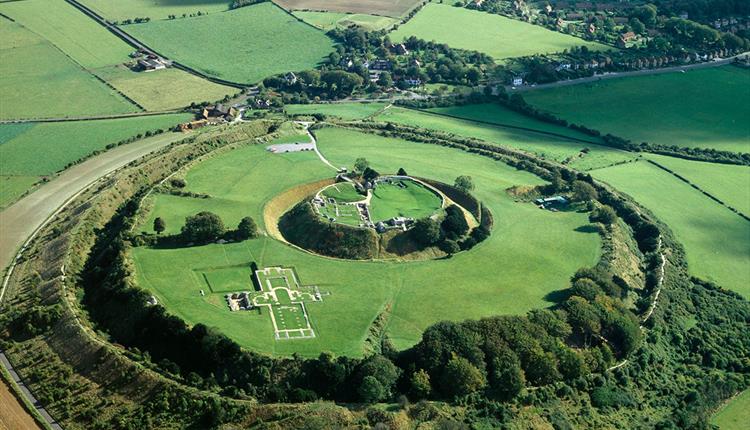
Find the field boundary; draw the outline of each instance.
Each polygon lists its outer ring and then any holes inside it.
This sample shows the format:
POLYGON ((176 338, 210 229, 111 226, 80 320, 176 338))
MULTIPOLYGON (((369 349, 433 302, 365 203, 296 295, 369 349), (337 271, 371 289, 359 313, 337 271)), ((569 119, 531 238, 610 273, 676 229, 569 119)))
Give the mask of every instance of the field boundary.
POLYGON ((681 181, 687 184, 707 197, 712 200, 746 220, 750 222, 750 217, 741 212, 733 207, 730 206, 721 200, 690 181, 676 172, 662 165, 655 161, 650 159, 646 159, 647 162, 662 170, 667 172, 681 181))

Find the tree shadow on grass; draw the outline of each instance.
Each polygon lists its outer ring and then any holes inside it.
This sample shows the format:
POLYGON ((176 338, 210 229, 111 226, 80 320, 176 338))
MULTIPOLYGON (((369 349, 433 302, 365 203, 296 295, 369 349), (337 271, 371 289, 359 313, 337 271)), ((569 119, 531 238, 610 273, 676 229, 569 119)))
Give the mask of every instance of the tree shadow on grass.
POLYGON ((566 288, 552 291, 546 294, 543 298, 544 300, 552 303, 559 304, 566 300, 566 299, 570 297, 570 288, 566 288))
POLYGON ((580 233, 598 233, 598 229, 595 225, 591 224, 587 224, 578 227, 573 230, 580 233))

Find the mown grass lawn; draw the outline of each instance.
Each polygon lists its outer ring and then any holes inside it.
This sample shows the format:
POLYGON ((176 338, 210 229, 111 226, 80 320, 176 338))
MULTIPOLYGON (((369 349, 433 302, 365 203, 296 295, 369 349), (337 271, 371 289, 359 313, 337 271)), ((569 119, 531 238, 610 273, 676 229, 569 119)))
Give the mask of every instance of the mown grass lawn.
POLYGON ((719 199, 729 206, 733 207, 746 215, 750 217, 750 166, 719 164, 688 160, 654 154, 647 154, 646 157, 675 172, 719 199))
POLYGON ((365 199, 365 196, 357 192, 353 185, 349 183, 338 183, 326 188, 320 193, 324 196, 333 198, 341 202, 356 202, 365 199))
MULTIPOLYGON (((335 165, 352 165, 357 157, 366 157, 379 172, 396 172, 400 166, 412 174, 451 183, 457 175, 471 173, 477 186, 476 194, 493 212, 496 222, 491 238, 470 251, 446 260, 403 263, 392 261, 346 261, 314 256, 267 237, 242 242, 175 249, 136 248, 132 252, 139 284, 154 293, 167 309, 191 323, 201 322, 218 328, 245 347, 275 355, 297 353, 312 357, 323 350, 357 356, 363 354, 363 344, 370 324, 388 303, 393 305, 387 331, 399 349, 416 343, 427 326, 442 319, 459 320, 507 313, 516 314, 551 304, 548 294, 567 287, 570 276, 577 268, 595 263, 599 255, 599 237, 580 228, 587 224, 586 214, 543 211, 528 203, 515 203, 503 190, 514 184, 541 184, 538 178, 487 158, 442 147, 379 137, 347 130, 326 128, 318 131, 320 149, 335 165), (220 293, 200 297, 199 290, 206 289, 204 280, 195 275, 197 268, 225 267, 254 261, 260 266, 294 266, 303 285, 318 285, 322 292, 331 292, 322 302, 310 303, 308 309, 317 338, 291 341, 275 341, 267 310, 230 313, 220 293)), ((331 176, 332 172, 310 153, 271 154, 259 146, 251 146, 217 156, 195 166, 186 176, 187 190, 211 194, 213 198, 195 201, 187 213, 210 209, 226 220, 235 220, 239 214, 253 216, 263 228, 261 213, 266 201, 283 190, 331 176)), ((156 195, 154 208, 145 226, 149 229, 153 216, 170 217, 172 213, 184 211, 184 198, 156 195)))
POLYGON ((750 70, 728 65, 714 68, 686 70, 683 74, 679 72, 604 80, 599 82, 530 91, 523 94, 527 102, 539 108, 553 113, 566 120, 629 139, 636 143, 646 142, 665 145, 704 148, 749 153, 750 147, 750 103, 738 102, 750 98, 750 70))
POLYGON ((530 55, 557 52, 576 46, 586 46, 590 49, 613 49, 607 46, 581 39, 534 25, 502 16, 445 4, 429 3, 424 7, 409 21, 390 34, 393 41, 402 41, 411 36, 430 41, 445 43, 454 48, 478 51, 489 55, 497 60, 530 55))
POLYGON ((717 412, 711 419, 711 424, 718 426, 720 430, 741 430, 747 428, 747 423, 750 422, 750 390, 746 390, 728 403, 717 412))
MULTIPOLYGON (((428 129, 432 129, 467 137, 482 139, 488 142, 512 147, 534 153, 542 157, 562 162, 568 161, 571 166, 583 170, 592 169, 635 158, 634 154, 591 143, 577 142, 564 138, 488 124, 403 108, 392 107, 377 116, 375 120, 399 123, 428 129), (586 148, 590 149, 588 153, 581 153, 586 148)), ((516 123, 530 129, 536 129, 547 132, 553 130, 548 124, 518 116, 513 112, 498 108, 487 107, 488 112, 496 111, 499 115, 491 117, 500 124, 507 119, 511 124, 516 123)), ((452 112, 471 118, 477 113, 466 108, 460 111, 456 108, 452 112)), ((558 127, 556 132, 562 134, 568 133, 567 129, 558 127)), ((486 113, 476 117, 481 120, 487 120, 486 113)))
POLYGON ((338 103, 286 105, 284 109, 288 115, 311 115, 317 113, 325 115, 338 117, 349 120, 360 119, 368 117, 383 109, 386 105, 385 103, 374 102, 370 103, 338 103))
MULTIPOLYGON (((0 18, 0 77, 0 119, 22 119, 115 114, 139 111, 137 107, 83 69, 50 43, 18 24, 0 18)), ((11 3, 5 3, 0 6, 6 6, 11 3)))
POLYGON ((370 213, 373 222, 384 221, 396 217, 410 217, 416 219, 427 217, 432 215, 441 208, 441 199, 435 193, 418 183, 411 181, 401 181, 405 184, 405 188, 401 188, 394 184, 380 184, 373 192, 373 196, 370 205, 370 213))
POLYGON ((593 176, 630 195, 668 225, 685 248, 690 272, 702 278, 707 279, 750 298, 750 223, 736 214, 715 202, 670 174, 646 162, 642 161, 593 171, 593 176))
POLYGON ((153 20, 161 20, 168 19, 171 14, 181 18, 183 14, 212 13, 229 10, 231 0, 181 0, 177 1, 169 0, 81 0, 82 3, 110 21, 121 21, 129 19, 149 17, 153 20))
POLYGON ((165 55, 213 76, 240 83, 255 83, 270 75, 291 71, 311 69, 321 62, 333 49, 333 41, 321 31, 300 22, 272 3, 266 2, 229 11, 199 17, 160 21, 124 26, 123 29, 165 55))

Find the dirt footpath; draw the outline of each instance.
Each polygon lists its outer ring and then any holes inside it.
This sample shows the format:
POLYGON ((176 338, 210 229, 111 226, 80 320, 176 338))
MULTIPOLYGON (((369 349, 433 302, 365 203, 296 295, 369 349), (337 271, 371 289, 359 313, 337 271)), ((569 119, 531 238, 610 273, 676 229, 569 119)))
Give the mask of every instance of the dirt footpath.
POLYGON ((40 429, 36 422, 12 393, 4 380, 0 378, 0 430, 11 430, 40 429))

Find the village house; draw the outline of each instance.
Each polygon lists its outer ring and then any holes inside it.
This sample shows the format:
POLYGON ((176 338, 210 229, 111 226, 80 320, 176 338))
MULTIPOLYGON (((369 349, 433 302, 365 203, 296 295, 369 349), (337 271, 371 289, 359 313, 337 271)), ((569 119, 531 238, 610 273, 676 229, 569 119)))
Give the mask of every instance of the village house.
POLYGON ((587 30, 589 34, 593 34, 595 33, 597 28, 596 27, 594 23, 590 23, 587 30))
POLYGON ((409 52, 405 45, 403 43, 399 43, 397 44, 393 44, 391 45, 391 49, 399 55, 407 55, 409 52))
POLYGON ((620 35, 619 39, 618 37, 617 45, 619 48, 623 48, 627 47, 627 44, 637 39, 637 35, 634 32, 630 31, 620 35))
POLYGON ((392 66, 391 61, 384 59, 378 59, 374 61, 366 63, 367 70, 371 70, 384 71, 391 70, 392 66))
POLYGON ((284 75, 284 79, 287 85, 293 85, 297 83, 298 79, 295 73, 291 72, 288 73, 284 75))
POLYGON ((519 76, 515 76, 512 80, 512 85, 515 86, 521 86, 525 83, 524 82, 523 78, 519 76))

